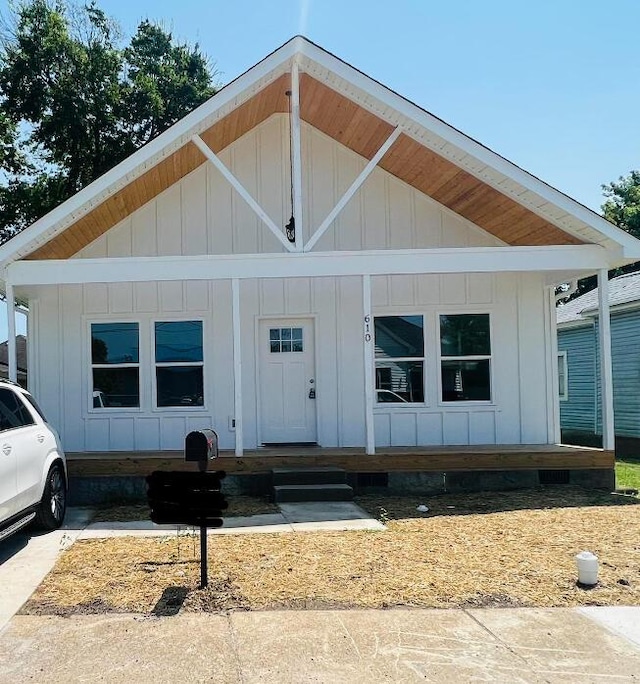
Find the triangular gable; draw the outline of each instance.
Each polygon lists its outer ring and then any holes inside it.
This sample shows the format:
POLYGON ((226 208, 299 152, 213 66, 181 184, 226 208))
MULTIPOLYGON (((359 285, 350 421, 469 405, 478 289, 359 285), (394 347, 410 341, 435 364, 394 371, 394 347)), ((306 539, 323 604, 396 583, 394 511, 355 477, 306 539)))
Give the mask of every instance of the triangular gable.
POLYGON ((297 36, 216 94, 213 98, 99 179, 0 248, 0 261, 5 263, 20 258, 43 259, 70 257, 158 194, 206 161, 202 153, 189 141, 196 133, 217 153, 276 112, 288 112, 291 64, 295 59, 301 67, 300 100, 301 118, 367 159, 371 159, 396 125, 404 131, 379 163, 381 167, 510 245, 547 245, 593 243, 625 251, 625 256, 640 257, 640 243, 596 214, 522 170, 305 39, 297 36))

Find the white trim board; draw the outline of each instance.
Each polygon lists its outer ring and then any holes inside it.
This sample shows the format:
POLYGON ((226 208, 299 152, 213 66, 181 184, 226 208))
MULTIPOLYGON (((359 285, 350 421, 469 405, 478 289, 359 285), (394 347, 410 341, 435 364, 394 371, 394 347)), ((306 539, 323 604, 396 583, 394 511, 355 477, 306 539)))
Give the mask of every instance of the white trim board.
POLYGON ((549 271, 561 271, 566 268, 591 270, 609 267, 610 252, 596 245, 528 247, 491 247, 396 250, 374 250, 335 252, 307 252, 240 255, 220 255, 161 257, 133 257, 30 261, 14 262, 7 267, 7 273, 13 286, 36 285, 183 280, 202 280, 337 276, 358 275, 472 273, 549 271))

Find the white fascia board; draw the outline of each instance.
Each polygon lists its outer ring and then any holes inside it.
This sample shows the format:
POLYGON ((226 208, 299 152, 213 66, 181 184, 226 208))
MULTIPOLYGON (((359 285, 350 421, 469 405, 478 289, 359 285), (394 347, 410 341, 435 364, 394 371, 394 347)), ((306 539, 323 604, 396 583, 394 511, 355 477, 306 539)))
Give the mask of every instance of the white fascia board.
MULTIPOLYGON (((303 39, 299 43, 301 51, 305 56, 372 97, 392 108, 401 115, 414 121, 452 145, 473 157, 483 164, 490 167, 569 214, 575 217, 623 247, 625 257, 636 260, 640 258, 640 242, 599 215, 573 199, 525 171, 519 167, 383 85, 312 43, 303 39)), ((399 120, 388 121, 397 125, 399 120)))
POLYGON ((291 59, 296 50, 297 41, 291 40, 246 72, 219 90, 213 97, 127 158, 0 247, 0 264, 4 265, 11 260, 23 256, 54 237, 117 191, 187 143, 193 135, 200 133, 211 125, 208 120, 227 105, 237 106, 242 103, 242 95, 265 79, 273 80, 280 75, 279 69, 291 59))
POLYGON ((13 262, 6 269, 7 278, 15 285, 36 285, 187 280, 199 280, 341 276, 433 273, 438 274, 451 273, 538 272, 562 270, 567 268, 591 270, 608 265, 608 253, 597 245, 576 246, 443 248, 439 249, 349 251, 341 252, 297 252, 289 253, 187 256, 165 257, 143 257, 26 261, 13 262))

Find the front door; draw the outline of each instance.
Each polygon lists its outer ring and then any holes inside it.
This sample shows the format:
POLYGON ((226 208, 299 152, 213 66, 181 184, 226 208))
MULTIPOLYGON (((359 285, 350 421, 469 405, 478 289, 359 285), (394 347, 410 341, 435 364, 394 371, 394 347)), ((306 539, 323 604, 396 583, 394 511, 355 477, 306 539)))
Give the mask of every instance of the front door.
POLYGON ((315 443, 317 438, 316 427, 316 393, 313 319, 270 319, 260 321, 259 331, 261 442, 265 444, 294 443, 315 443))

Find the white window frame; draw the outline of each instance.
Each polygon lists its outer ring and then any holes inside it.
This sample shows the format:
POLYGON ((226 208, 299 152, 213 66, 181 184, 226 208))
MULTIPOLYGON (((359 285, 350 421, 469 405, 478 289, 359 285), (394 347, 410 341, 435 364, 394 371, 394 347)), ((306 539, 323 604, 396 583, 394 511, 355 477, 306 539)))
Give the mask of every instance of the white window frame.
POLYGON ((413 409, 416 407, 423 407, 428 405, 427 398, 427 358, 426 354, 427 322, 428 319, 426 311, 401 311, 383 312, 379 311, 372 314, 373 322, 374 343, 373 356, 374 371, 373 376, 374 408, 379 409, 391 408, 396 409, 400 408, 413 409), (422 333, 423 341, 422 356, 404 357, 396 357, 385 359, 375 357, 375 319, 380 318, 398 317, 400 318, 419 315, 422 319, 422 333), (378 402, 377 374, 378 362, 383 363, 391 362, 410 362, 417 361, 422 362, 423 372, 423 402, 378 402))
POLYGON ((143 412, 143 352, 142 323, 137 319, 105 317, 87 320, 87 350, 89 371, 87 381, 87 395, 88 413, 105 415, 105 412, 115 412, 138 413, 143 412), (138 328, 138 361, 134 363, 108 364, 94 364, 92 352, 92 325, 122 324, 120 323, 137 324, 138 328), (138 406, 116 406, 94 407, 93 400, 94 385, 93 380, 93 369, 116 369, 118 368, 138 368, 138 393, 139 401, 138 406))
POLYGON ((558 364, 557 366, 559 401, 568 401, 569 397, 569 392, 567 352, 566 350, 559 350, 557 354, 558 364), (560 364, 562 364, 564 381, 564 391, 561 391, 561 386, 560 379, 561 375, 560 370, 560 364))
POLYGON ((450 408, 469 406, 492 406, 496 404, 495 393, 494 362, 493 364, 494 352, 493 315, 491 311, 485 310, 448 310, 439 310, 435 312, 436 318, 437 372, 438 398, 438 406, 450 408), (442 355, 441 328, 441 316, 457 316, 460 315, 489 315, 490 354, 486 355, 451 356, 442 355), (445 401, 443 397, 442 374, 442 361, 477 361, 479 360, 489 360, 490 399, 486 400, 475 400, 445 401))
POLYGON ((206 361, 206 320, 201 316, 186 316, 170 316, 159 318, 153 318, 150 322, 150 355, 152 394, 152 411, 161 413, 190 412, 188 413, 206 412, 208 403, 207 398, 205 371, 206 361), (183 322, 201 322, 202 328, 202 348, 203 360, 199 362, 156 362, 156 323, 179 323, 183 322), (203 382, 203 406, 180 405, 176 406, 158 406, 157 369, 160 367, 201 367, 203 382))

